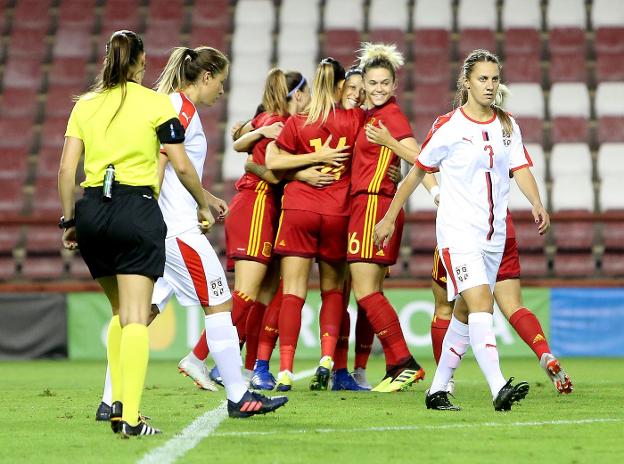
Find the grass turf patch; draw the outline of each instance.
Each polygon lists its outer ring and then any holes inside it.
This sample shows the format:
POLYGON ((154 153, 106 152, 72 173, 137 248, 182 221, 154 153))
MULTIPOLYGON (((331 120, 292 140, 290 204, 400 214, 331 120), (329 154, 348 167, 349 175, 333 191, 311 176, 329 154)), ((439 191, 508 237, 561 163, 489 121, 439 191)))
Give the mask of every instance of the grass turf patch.
MULTIPOLYGON (((567 397, 558 395, 534 358, 501 360, 504 374, 532 384, 528 397, 508 413, 494 412, 488 387, 474 360, 470 358, 463 363, 456 376, 456 397, 453 401, 464 409, 460 412, 427 411, 424 405, 424 391, 429 385, 435 368, 429 361, 426 380, 403 393, 383 394, 352 392, 310 392, 307 388, 309 378, 296 382, 287 406, 275 414, 243 420, 225 419, 211 434, 176 462, 308 463, 329 460, 345 463, 387 462, 392 459, 426 462, 503 463, 558 461, 570 463, 599 462, 618 462, 624 452, 620 431, 624 425, 624 392, 621 386, 623 366, 619 359, 568 359, 562 361, 575 383, 575 392, 567 397)), ((94 414, 99 402, 105 367, 102 362, 38 361, 0 363, 3 415, 0 431, 0 462, 102 462, 131 463, 166 442, 204 413, 219 406, 226 395, 197 390, 190 380, 178 375, 175 362, 154 362, 150 364, 141 411, 152 417, 153 424, 166 432, 161 436, 122 440, 112 434, 108 425, 94 422, 94 414)), ((383 373, 382 360, 372 357, 368 372, 370 381, 379 380, 383 373)), ((297 362, 298 371, 314 367, 314 362, 297 362)))

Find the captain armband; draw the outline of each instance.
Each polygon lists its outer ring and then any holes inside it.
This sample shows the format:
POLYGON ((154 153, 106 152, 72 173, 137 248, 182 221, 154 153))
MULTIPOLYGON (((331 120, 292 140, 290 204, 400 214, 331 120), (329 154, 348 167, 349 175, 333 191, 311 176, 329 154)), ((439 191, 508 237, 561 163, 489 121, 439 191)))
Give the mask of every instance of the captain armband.
POLYGON ((158 126, 156 131, 159 141, 163 144, 179 144, 184 142, 185 136, 185 130, 178 118, 173 118, 158 126))

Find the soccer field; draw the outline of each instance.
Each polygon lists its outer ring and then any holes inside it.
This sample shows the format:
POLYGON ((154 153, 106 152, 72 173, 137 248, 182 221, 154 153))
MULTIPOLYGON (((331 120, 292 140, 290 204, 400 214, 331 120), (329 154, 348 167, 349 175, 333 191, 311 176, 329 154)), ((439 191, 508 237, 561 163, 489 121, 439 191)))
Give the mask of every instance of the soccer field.
MULTIPOLYGON (((200 391, 187 379, 177 374, 175 362, 154 362, 150 364, 143 401, 143 410, 164 433, 157 437, 123 440, 112 434, 108 425, 94 422, 94 414, 100 398, 104 369, 103 362, 41 361, 0 363, 2 418, 0 432, 0 462, 93 463, 169 462, 192 463, 369 463, 399 462, 524 463, 528 462, 601 463, 621 462, 624 451, 624 391, 622 387, 623 365, 620 359, 563 359, 576 386, 571 396, 558 396, 534 358, 501 360, 504 374, 527 380, 531 385, 529 396, 509 413, 498 413, 493 410, 488 389, 473 358, 468 358, 457 373, 455 403, 465 408, 460 412, 427 411, 424 406, 424 391, 430 383, 434 368, 430 362, 426 381, 403 393, 387 394, 340 392, 311 392, 307 390, 308 378, 297 381, 287 406, 276 413, 244 420, 227 419, 223 406, 224 394, 200 391)), ((381 377, 383 365, 380 359, 374 358, 369 369, 371 380, 381 377)), ((297 370, 313 368, 313 362, 298 362, 297 370)))

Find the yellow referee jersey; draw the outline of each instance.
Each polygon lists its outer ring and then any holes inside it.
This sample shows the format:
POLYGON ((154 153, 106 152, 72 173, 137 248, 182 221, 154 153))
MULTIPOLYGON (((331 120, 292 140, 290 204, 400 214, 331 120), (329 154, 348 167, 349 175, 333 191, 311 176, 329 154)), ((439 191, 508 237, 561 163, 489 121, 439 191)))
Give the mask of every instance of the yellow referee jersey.
POLYGON ((81 97, 74 107, 70 116, 65 136, 78 138, 83 141, 85 148, 84 170, 87 178, 80 186, 85 187, 102 186, 106 167, 110 164, 115 165, 115 180, 123 184, 137 186, 151 186, 156 195, 159 190, 157 170, 160 145, 156 133, 156 128, 168 120, 178 117, 167 94, 160 94, 138 84, 129 81, 125 100, 118 114, 112 119, 121 101, 121 86, 102 93, 90 93, 81 97))

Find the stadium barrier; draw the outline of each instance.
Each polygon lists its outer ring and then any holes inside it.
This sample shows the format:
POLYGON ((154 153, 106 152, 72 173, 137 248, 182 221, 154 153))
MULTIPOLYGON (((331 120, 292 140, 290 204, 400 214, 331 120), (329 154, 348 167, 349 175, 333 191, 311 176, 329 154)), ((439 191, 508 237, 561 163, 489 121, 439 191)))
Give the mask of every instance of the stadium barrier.
MULTIPOLYGON (((26 359, 44 357, 67 357, 77 360, 105 360, 105 341, 110 312, 109 305, 104 295, 97 292, 74 292, 66 294, 0 294, 0 359, 26 359)), ((526 288, 522 290, 523 301, 540 319, 554 353, 559 356, 624 356, 624 332, 621 328, 624 317, 624 288, 526 288)), ((151 360, 177 360, 186 354, 195 344, 203 328, 203 313, 199 307, 185 309, 174 298, 150 327, 151 360)), ((396 288, 384 291, 397 310, 408 345, 416 358, 426 359, 431 357, 430 324, 434 306, 430 289, 396 288)), ((298 358, 318 358, 320 352, 318 318, 321 302, 319 290, 311 290, 303 309, 302 324, 297 353, 298 358)), ((517 335, 497 308, 493 322, 501 357, 533 356, 532 352, 517 335)), ((354 338, 356 306, 352 298, 349 307, 351 318, 351 342, 354 338)))

